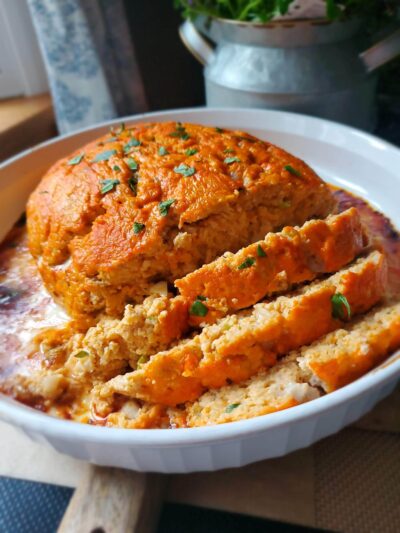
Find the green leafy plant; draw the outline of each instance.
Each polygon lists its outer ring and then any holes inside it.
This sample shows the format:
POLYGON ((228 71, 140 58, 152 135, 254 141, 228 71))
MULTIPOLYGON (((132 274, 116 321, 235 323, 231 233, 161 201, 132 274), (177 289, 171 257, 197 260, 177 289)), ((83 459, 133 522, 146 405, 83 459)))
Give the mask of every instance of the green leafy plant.
MULTIPOLYGON (((248 22, 263 23, 267 22, 276 16, 286 14, 290 6, 294 0, 174 0, 175 7, 180 10, 185 18, 193 19, 200 15, 208 17, 215 17, 248 22)), ((326 17, 332 20, 348 18, 355 15, 372 20, 388 19, 394 16, 396 10, 397 0, 326 0, 326 17)))

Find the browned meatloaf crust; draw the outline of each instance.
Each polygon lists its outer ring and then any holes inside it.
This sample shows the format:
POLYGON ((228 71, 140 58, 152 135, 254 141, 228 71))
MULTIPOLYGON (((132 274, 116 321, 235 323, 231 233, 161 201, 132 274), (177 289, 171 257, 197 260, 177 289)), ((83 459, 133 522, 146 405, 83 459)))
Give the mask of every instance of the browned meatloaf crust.
POLYGON ((48 290, 74 315, 93 313, 105 310, 108 314, 121 315, 126 302, 141 302, 149 292, 153 283, 163 279, 172 282, 227 251, 235 252, 240 248, 264 237, 267 232, 281 229, 285 225, 298 225, 313 217, 326 217, 334 208, 335 203, 328 188, 308 165, 280 148, 241 132, 189 124, 161 123, 157 124, 138 124, 128 128, 123 127, 91 143, 57 163, 49 170, 29 200, 27 212, 30 246, 48 290))

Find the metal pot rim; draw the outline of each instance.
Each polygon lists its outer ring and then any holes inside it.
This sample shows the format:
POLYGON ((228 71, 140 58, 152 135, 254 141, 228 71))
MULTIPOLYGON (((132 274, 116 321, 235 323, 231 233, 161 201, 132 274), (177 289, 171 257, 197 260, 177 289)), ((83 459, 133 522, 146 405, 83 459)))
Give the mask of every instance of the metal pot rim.
POLYGON ((198 15, 198 19, 205 21, 214 21, 221 24, 227 24, 242 27, 270 28, 275 26, 280 27, 288 27, 304 25, 326 26, 335 24, 340 25, 344 25, 361 20, 357 17, 352 17, 346 20, 331 20, 326 17, 309 19, 304 18, 302 19, 274 20, 267 22, 257 22, 243 21, 213 16, 198 15))

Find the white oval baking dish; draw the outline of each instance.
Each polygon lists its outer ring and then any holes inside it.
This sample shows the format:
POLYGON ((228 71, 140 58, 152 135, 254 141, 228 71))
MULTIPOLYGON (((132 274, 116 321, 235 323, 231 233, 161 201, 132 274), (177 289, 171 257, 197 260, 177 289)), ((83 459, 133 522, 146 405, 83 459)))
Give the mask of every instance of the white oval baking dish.
MULTIPOLYGON (((144 471, 179 473, 237 467, 256 461, 279 456, 309 445, 355 421, 393 390, 400 375, 400 352, 396 352, 383 364, 355 382, 333 393, 308 403, 279 412, 248 420, 217 426, 171 430, 126 430, 83 425, 50 417, 0 395, 0 418, 23 429, 33 440, 46 443, 63 453, 98 464, 144 471)), ((400 212, 397 207, 400 194, 400 150, 376 137, 336 123, 296 114, 263 110, 198 108, 153 113, 123 118, 125 122, 178 120, 241 129, 282 146, 308 162, 325 180, 359 194, 391 218, 396 226, 400 228, 400 212)), ((28 196, 42 174, 54 161, 108 130, 109 126, 119 123, 119 119, 44 143, 9 160, 0 165, 0 239, 5 235, 23 210, 28 196)))

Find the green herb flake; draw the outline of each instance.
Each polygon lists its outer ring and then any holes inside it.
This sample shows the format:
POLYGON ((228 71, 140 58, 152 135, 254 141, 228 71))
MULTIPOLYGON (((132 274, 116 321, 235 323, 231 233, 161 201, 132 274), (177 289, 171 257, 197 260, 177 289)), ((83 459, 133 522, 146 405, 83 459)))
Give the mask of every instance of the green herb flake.
POLYGON ((118 131, 117 129, 117 133, 122 133, 125 129, 125 123, 123 122, 121 122, 119 129, 118 131))
POLYGON ((262 244, 258 244, 257 249, 257 256, 260 257, 266 257, 267 255, 261 245, 262 244))
POLYGON ((129 153, 132 147, 136 147, 141 145, 141 143, 137 138, 133 137, 124 145, 124 154, 129 153))
POLYGON ((207 307, 203 302, 198 299, 196 299, 191 306, 189 312, 190 314, 195 316, 204 317, 206 316, 208 312, 208 308, 207 307))
POLYGON ((114 142, 118 140, 117 137, 111 137, 109 138, 104 141, 105 143, 109 143, 114 142))
POLYGON ((174 168, 174 172, 178 174, 180 174, 186 177, 189 177, 194 175, 196 171, 196 169, 187 165, 183 164, 178 165, 180 166, 174 168))
POLYGON ((235 157, 228 157, 224 159, 224 163, 227 164, 231 164, 236 162, 240 162, 240 159, 238 157, 234 156, 235 157))
POLYGON ((146 363, 148 361, 148 357, 143 355, 137 360, 137 367, 139 367, 146 363))
POLYGON ((198 153, 198 150, 195 148, 189 148, 191 149, 187 149, 185 153, 186 156, 190 156, 194 155, 198 153))
POLYGON ((240 403, 234 403, 232 404, 231 404, 227 407, 225 411, 226 413, 230 413, 235 409, 240 406, 240 403))
POLYGON ((89 356, 89 353, 85 350, 81 350, 75 354, 75 357, 81 359, 89 356))
POLYGON ((302 176, 301 172, 294 168, 290 165, 286 165, 285 167, 284 165, 284 169, 293 175, 297 176, 298 177, 302 177, 302 176))
POLYGON ((224 131, 222 128, 218 127, 216 127, 215 130, 217 133, 223 133, 224 131))
POLYGON ((250 138, 245 136, 237 136, 237 138, 241 141, 246 141, 250 143, 254 143, 258 141, 255 139, 250 138))
POLYGON ((137 195, 137 187, 138 181, 137 177, 133 176, 132 177, 128 179, 128 184, 130 189, 131 189, 135 196, 137 195))
POLYGON ((197 295, 197 300, 204 301, 208 300, 207 299, 205 296, 201 295, 197 295))
POLYGON ((159 211, 162 217, 163 216, 167 216, 170 208, 172 205, 176 200, 174 199, 169 199, 159 203, 158 208, 159 206, 159 211))
POLYGON ((118 165, 114 165, 113 168, 113 170, 117 172, 121 172, 121 169, 118 165))
POLYGON ((138 168, 138 163, 132 158, 128 158, 126 161, 126 162, 128 166, 132 171, 136 171, 138 168))
POLYGON ((107 150, 96 155, 92 161, 90 162, 94 163, 97 162, 106 161, 110 159, 110 157, 111 157, 117 154, 117 150, 113 149, 111 150, 107 150))
POLYGON ((331 297, 332 311, 332 318, 343 320, 351 318, 351 308, 349 303, 347 299, 344 295, 340 293, 336 293, 331 297))
POLYGON ((247 268, 249 268, 255 264, 256 260, 252 257, 247 257, 244 262, 237 267, 239 271, 247 268))
POLYGON ((186 140, 190 138, 190 136, 186 131, 185 127, 179 122, 176 124, 175 131, 170 133, 169 136, 184 139, 182 140, 186 140))
POLYGON ((163 146, 160 146, 158 150, 158 155, 160 156, 164 156, 169 154, 168 150, 163 146))
POLYGON ((227 148, 228 149, 224 149, 223 153, 227 154, 230 153, 235 153, 235 150, 227 148))
POLYGON ((82 160, 84 156, 84 154, 80 154, 76 156, 68 161, 68 165, 75 165, 79 164, 82 160))
POLYGON ((101 180, 101 188, 100 190, 101 194, 105 194, 113 190, 120 182, 118 179, 103 179, 105 180, 101 180))
POLYGON ((39 194, 48 194, 50 193, 46 190, 42 191, 40 191, 39 194))
POLYGON ((138 222, 134 222, 133 229, 134 234, 136 235, 143 231, 145 228, 145 224, 138 222))

